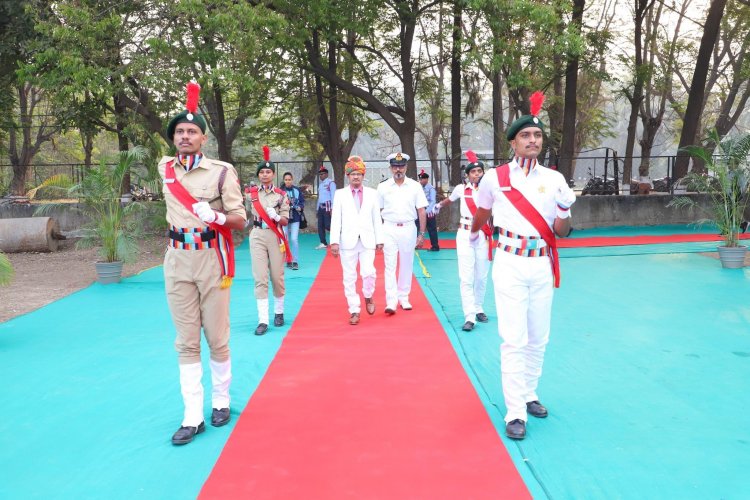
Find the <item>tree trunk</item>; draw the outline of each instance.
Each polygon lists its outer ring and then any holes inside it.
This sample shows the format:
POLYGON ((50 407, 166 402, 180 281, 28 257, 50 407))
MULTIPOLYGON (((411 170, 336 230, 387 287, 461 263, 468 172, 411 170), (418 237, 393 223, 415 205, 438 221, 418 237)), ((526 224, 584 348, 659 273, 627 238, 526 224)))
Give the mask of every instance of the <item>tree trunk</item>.
MULTIPOLYGON (((503 81, 501 72, 498 70, 492 72, 491 78, 492 86, 492 112, 493 134, 493 165, 500 164, 501 159, 505 157, 507 151, 505 137, 505 129, 503 115, 503 108, 502 89, 503 81)), ((491 165, 487 165, 489 168, 491 165)))
POLYGON ((720 28, 723 15, 727 0, 712 0, 709 9, 696 61, 695 68, 688 97, 687 105, 674 168, 674 179, 683 178, 687 173, 690 158, 688 154, 682 151, 684 147, 695 144, 699 119, 702 115, 706 81, 713 50, 720 28))
POLYGON ((461 84, 461 55, 462 15, 462 4, 461 0, 454 0, 451 65, 451 134, 450 183, 455 186, 461 183, 461 162, 462 158, 461 143, 461 103, 462 99, 461 84))
MULTIPOLYGON (((579 59, 578 55, 568 57, 566 69, 565 98, 560 154, 558 169, 568 181, 573 175, 573 159, 576 136, 577 98, 579 59)), ((573 13, 571 22, 574 26, 577 34, 581 35, 581 29, 585 0, 574 0, 573 13)))

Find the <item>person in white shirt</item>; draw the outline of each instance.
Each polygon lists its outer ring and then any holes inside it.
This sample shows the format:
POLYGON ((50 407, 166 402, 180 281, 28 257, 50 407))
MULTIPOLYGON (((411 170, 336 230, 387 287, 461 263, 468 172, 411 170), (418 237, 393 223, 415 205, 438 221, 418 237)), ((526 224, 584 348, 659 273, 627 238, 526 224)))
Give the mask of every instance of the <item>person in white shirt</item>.
POLYGON ((506 408, 506 435, 513 439, 523 439, 526 434, 527 413, 541 419, 548 415, 547 409, 540 403, 537 391, 550 331, 551 310, 554 287, 559 286, 559 262, 556 249, 556 236, 567 237, 571 229, 570 207, 577 199, 561 174, 537 163, 543 141, 543 125, 537 116, 544 98, 540 92, 531 96, 531 115, 525 115, 513 122, 506 133, 516 157, 508 164, 500 166, 484 176, 479 188, 477 210, 473 220, 470 240, 474 245, 482 239, 479 230, 492 214, 495 227, 499 227, 498 246, 493 267, 493 279, 498 318, 498 330, 502 339, 501 350, 502 384, 506 408))
POLYGON ((479 182, 484 174, 484 165, 470 150, 467 154, 470 160, 465 169, 467 178, 465 184, 458 185, 454 188, 449 197, 436 204, 433 211, 437 214, 443 207, 460 199, 460 220, 456 238, 456 245, 461 298, 465 321, 462 331, 472 331, 476 322, 488 323, 488 318, 483 309, 490 259, 491 227, 487 226, 488 235, 480 239, 479 243, 473 246, 469 242, 472 220, 477 209, 476 200, 479 182))
POLYGON ((403 153, 394 153, 387 157, 393 177, 379 184, 377 190, 379 197, 383 222, 386 301, 385 314, 394 315, 398 304, 405 310, 411 310, 412 306, 409 300, 412 278, 415 247, 421 246, 424 240, 426 221, 425 208, 428 204, 421 185, 405 175, 406 165, 410 157, 403 153), (419 235, 413 221, 419 218, 419 235))
POLYGON ((366 165, 359 156, 352 156, 346 161, 345 172, 349 181, 349 189, 338 189, 334 195, 331 220, 330 249, 332 256, 341 258, 344 290, 350 315, 349 323, 354 326, 360 322, 361 302, 360 297, 356 290, 357 274, 357 262, 362 278, 362 293, 365 299, 366 309, 369 315, 375 314, 375 304, 373 298, 376 281, 376 270, 374 266, 375 252, 383 249, 383 236, 378 195, 376 190, 362 185, 366 170, 366 165))

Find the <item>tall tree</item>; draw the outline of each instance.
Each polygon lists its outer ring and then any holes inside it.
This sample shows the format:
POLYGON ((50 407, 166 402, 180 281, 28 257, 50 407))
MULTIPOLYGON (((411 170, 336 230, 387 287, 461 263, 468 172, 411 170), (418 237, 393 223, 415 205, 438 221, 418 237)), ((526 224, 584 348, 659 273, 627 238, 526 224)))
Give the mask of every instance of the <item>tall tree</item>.
POLYGON ((462 50, 462 24, 463 0, 454 0, 453 13, 451 67, 451 145, 450 168, 450 179, 451 185, 458 185, 461 181, 461 134, 462 86, 461 82, 462 74, 461 54, 462 50))
MULTIPOLYGON (((569 180, 572 176, 573 157, 575 151, 577 112, 578 78, 580 53, 580 48, 575 47, 568 50, 565 74, 565 86, 564 109, 562 124, 562 135, 558 168, 561 173, 569 180)), ((577 39, 580 39, 585 4, 585 0, 573 0, 572 18, 570 26, 577 39)))
POLYGON ((690 157, 682 148, 695 144, 698 130, 698 121, 704 104, 705 86, 713 49, 717 40, 727 0, 711 0, 696 61, 686 108, 674 169, 674 178, 682 178, 687 174, 690 157))

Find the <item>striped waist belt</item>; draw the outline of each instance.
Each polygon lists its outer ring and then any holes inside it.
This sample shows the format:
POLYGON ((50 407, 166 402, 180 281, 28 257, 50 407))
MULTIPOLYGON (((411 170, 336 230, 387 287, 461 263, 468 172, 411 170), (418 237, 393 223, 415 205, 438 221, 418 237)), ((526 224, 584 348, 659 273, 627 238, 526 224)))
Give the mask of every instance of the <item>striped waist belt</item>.
POLYGON ((502 250, 516 255, 530 257, 549 256, 549 249, 546 242, 540 236, 524 236, 499 228, 498 242, 497 247, 502 250))
POLYGON ((459 224, 459 229, 463 229, 471 231, 471 224, 459 224))
POLYGON ((170 226, 169 233, 169 246, 177 249, 190 250, 199 250, 212 248, 216 248, 216 233, 212 230, 205 231, 204 228, 179 228, 174 226, 170 226))

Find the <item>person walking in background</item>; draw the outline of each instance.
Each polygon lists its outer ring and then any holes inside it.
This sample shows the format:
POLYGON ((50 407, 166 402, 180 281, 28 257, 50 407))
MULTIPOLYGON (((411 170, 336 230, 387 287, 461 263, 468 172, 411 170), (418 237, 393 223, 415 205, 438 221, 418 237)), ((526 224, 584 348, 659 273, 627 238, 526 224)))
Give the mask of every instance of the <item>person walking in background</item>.
MULTIPOLYGON (((431 243, 430 251, 440 251, 439 245, 437 227, 437 214, 434 210, 437 194, 435 189, 429 182, 429 176, 423 168, 418 175, 418 179, 423 189, 428 205, 425 211, 426 215, 426 227, 431 243)), ((418 225, 419 221, 415 219, 415 223, 418 225)))
POLYGON ((196 82, 188 85, 187 109, 172 118, 167 125, 167 137, 175 144, 176 157, 163 157, 157 169, 163 180, 169 238, 163 265, 167 300, 177 334, 175 344, 179 360, 180 387, 184 405, 184 414, 180 428, 172 436, 173 445, 183 445, 192 441, 197 434, 204 432, 204 391, 202 383, 203 367, 201 360, 201 329, 205 335, 210 351, 210 365, 212 384, 212 407, 211 424, 217 428, 230 422, 230 387, 232 376, 229 342, 230 334, 229 304, 231 282, 234 275, 234 254, 231 231, 244 229, 246 217, 237 172, 231 164, 207 158, 201 150, 207 139, 205 118, 197 112, 200 88, 196 82))
POLYGON ((274 299, 274 326, 279 327, 284 325, 284 302, 285 294, 284 271, 284 261, 291 262, 287 240, 282 228, 288 224, 290 210, 286 192, 274 186, 275 165, 270 160, 270 152, 267 146, 263 146, 264 160, 258 164, 256 174, 261 185, 251 188, 249 195, 253 226, 250 234, 250 247, 252 262, 252 272, 255 283, 254 292, 257 304, 259 323, 255 330, 255 335, 262 335, 267 332, 269 323, 269 285, 272 284, 274 299))
POLYGON ((366 170, 366 165, 359 156, 352 156, 346 161, 345 170, 349 183, 349 189, 341 189, 336 192, 333 203, 330 242, 330 248, 332 256, 341 258, 344 290, 350 315, 349 323, 354 326, 360 322, 361 301, 356 289, 357 277, 357 263, 362 279, 362 290, 368 314, 372 315, 375 311, 374 295, 376 280, 376 270, 374 265, 375 251, 383 249, 383 236, 378 195, 376 190, 362 185, 366 170))
POLYGON ((511 124, 506 134, 515 155, 510 163, 498 167, 484 177, 479 187, 477 209, 473 220, 470 241, 474 246, 483 240, 481 230, 492 214, 495 227, 499 227, 498 244, 493 270, 493 279, 498 318, 498 330, 502 339, 501 350, 502 385, 506 408, 506 435, 513 439, 523 439, 526 435, 527 414, 540 418, 546 417, 549 411, 540 403, 537 391, 550 331, 551 308, 554 288, 559 286, 559 264, 555 236, 566 237, 571 231, 570 206, 577 200, 562 174, 536 163, 543 145, 543 123, 537 118, 545 96, 540 91, 531 95, 531 114, 520 117, 511 124))
POLYGON ((455 201, 460 201, 460 221, 456 236, 456 244, 459 280, 462 305, 465 321, 462 331, 472 331, 476 322, 488 323, 488 318, 484 311, 483 307, 490 261, 492 257, 492 229, 490 224, 485 224, 482 228, 484 235, 476 245, 472 246, 469 241, 473 219, 477 209, 476 200, 479 183, 484 173, 484 165, 471 150, 466 153, 470 162, 465 166, 466 178, 466 184, 456 185, 449 197, 436 204, 434 210, 436 214, 444 207, 455 201))
POLYGON ((330 231, 332 202, 336 189, 336 183, 328 177, 328 170, 322 164, 318 172, 319 178, 317 208, 318 232, 320 243, 315 249, 322 249, 327 248, 327 240, 326 231, 330 231))
POLYGON ((405 310, 412 310, 409 298, 412 281, 415 248, 423 244, 426 224, 425 209, 428 205, 421 185, 414 180, 407 178, 405 172, 409 155, 401 153, 395 153, 388 156, 392 178, 380 183, 377 189, 383 222, 384 242, 386 305, 385 312, 389 315, 394 315, 398 304, 405 310), (419 222, 419 235, 414 224, 416 218, 419 222))
POLYGON ((292 257, 292 262, 287 264, 287 268, 294 270, 299 270, 298 260, 299 256, 298 236, 303 214, 305 201, 303 193, 298 187, 293 185, 293 176, 289 171, 283 174, 283 189, 286 193, 290 206, 290 216, 288 224, 283 228, 289 244, 292 257))

